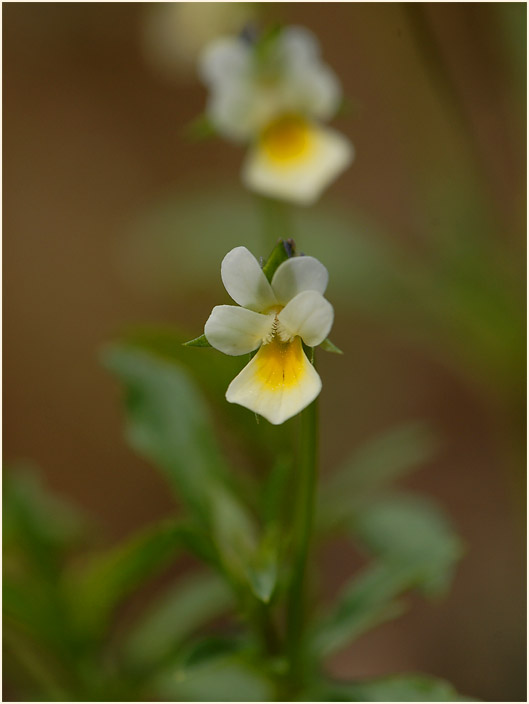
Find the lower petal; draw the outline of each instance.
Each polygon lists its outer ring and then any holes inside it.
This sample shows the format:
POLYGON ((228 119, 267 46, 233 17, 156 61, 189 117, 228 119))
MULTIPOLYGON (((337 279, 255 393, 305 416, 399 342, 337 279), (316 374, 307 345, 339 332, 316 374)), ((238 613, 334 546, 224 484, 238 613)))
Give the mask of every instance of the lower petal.
POLYGON ((242 177, 247 187, 263 194, 308 205, 316 201, 325 188, 342 172, 348 167, 354 156, 353 146, 348 139, 333 129, 311 125, 305 148, 298 151, 292 150, 292 158, 276 159, 261 143, 257 143, 250 151, 243 167, 242 177))
POLYGON ((229 402, 241 405, 262 416, 275 425, 280 424, 300 412, 316 398, 321 389, 321 379, 303 351, 299 337, 288 343, 283 343, 276 340, 262 346, 250 362, 231 383, 225 396, 229 402))

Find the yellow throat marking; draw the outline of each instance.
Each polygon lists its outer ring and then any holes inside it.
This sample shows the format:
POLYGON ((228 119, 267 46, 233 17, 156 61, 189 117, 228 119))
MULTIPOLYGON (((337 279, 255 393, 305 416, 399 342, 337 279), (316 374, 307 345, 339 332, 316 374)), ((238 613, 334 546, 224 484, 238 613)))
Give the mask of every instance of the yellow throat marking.
POLYGON ((301 117, 291 115, 282 117, 267 127, 262 134, 260 140, 261 147, 268 158, 281 165, 286 165, 307 155, 313 144, 313 131, 309 123, 301 117))
POLYGON ((271 342, 262 345, 255 358, 256 372, 257 378, 262 385, 273 391, 277 391, 297 385, 305 375, 307 361, 301 343, 301 338, 295 337, 291 342, 282 342, 275 336, 271 342))

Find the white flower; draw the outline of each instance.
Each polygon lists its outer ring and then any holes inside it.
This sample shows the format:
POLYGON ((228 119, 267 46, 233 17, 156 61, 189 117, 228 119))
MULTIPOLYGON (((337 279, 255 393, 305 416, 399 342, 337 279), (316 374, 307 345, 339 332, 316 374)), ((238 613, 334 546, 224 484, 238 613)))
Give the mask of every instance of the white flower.
POLYGON ((320 60, 317 41, 310 32, 300 27, 288 27, 264 43, 252 43, 242 38, 222 38, 211 43, 202 56, 199 72, 210 91, 207 112, 217 131, 231 140, 251 144, 243 168, 243 179, 248 187, 266 195, 308 204, 314 202, 329 183, 337 177, 353 160, 353 148, 349 140, 336 131, 319 124, 335 115, 341 99, 341 89, 335 74, 320 60))
POLYGON ((205 325, 205 336, 212 346, 228 355, 243 355, 258 349, 257 353, 227 388, 226 397, 229 402, 240 404, 264 417, 273 424, 280 424, 301 411, 315 399, 321 390, 321 378, 303 352, 302 342, 311 347, 319 345, 329 335, 334 315, 332 305, 323 297, 328 281, 327 269, 316 259, 309 256, 292 257, 280 264, 269 283, 255 257, 243 246, 230 250, 221 264, 221 277, 227 292, 239 306, 223 305, 215 307, 205 325))

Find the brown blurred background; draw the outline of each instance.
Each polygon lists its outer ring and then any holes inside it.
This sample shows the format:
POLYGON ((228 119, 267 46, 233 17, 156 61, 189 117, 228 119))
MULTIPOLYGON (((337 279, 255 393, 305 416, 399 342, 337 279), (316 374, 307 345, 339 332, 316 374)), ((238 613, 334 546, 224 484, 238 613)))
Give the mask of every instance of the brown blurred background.
MULTIPOLYGON (((181 137, 185 126, 203 110, 206 95, 193 70, 194 43, 182 40, 179 51, 164 50, 160 26, 151 16, 158 4, 106 3, 11 3, 3 5, 4 79, 4 451, 7 462, 26 458, 41 466, 48 486, 84 507, 107 527, 111 541, 172 510, 174 503, 160 475, 125 448, 117 389, 96 358, 99 348, 129 322, 174 322, 197 334, 222 291, 217 269, 211 269, 209 286, 191 294, 176 270, 172 286, 157 284, 157 271, 141 272, 133 233, 137 220, 164 196, 191 193, 221 181, 236 190, 242 151, 218 140, 193 145, 181 137)), ((481 213, 492 238, 512 268, 520 314, 525 310, 522 290, 525 256, 525 3, 465 4, 272 3, 250 7, 248 14, 307 26, 318 34, 325 60, 337 71, 351 104, 337 124, 354 141, 358 159, 323 200, 357 208, 381 225, 404 252, 428 255, 447 218, 444 198, 451 199, 461 178, 486 201, 490 211, 481 213), (426 198, 424 186, 437 173, 438 200, 426 198)), ((327 471, 356 444, 402 420, 425 419, 439 432, 443 442, 438 459, 406 483, 437 498, 453 518, 468 548, 449 597, 435 606, 417 598, 408 615, 369 634, 333 661, 335 674, 352 677, 416 669, 450 679, 462 693, 488 700, 525 700, 525 576, 523 450, 525 422, 523 373, 514 370, 506 392, 498 393, 493 379, 465 372, 435 345, 422 344, 408 333, 341 302, 333 339, 349 353, 347 364, 322 359, 323 464, 327 471)), ((339 546, 321 559, 332 589, 349 573, 339 546)), ((201 27, 214 10, 206 3, 195 21, 201 27)), ((214 232, 200 232, 205 251, 214 232)), ((185 25, 179 16, 175 33, 185 25)))

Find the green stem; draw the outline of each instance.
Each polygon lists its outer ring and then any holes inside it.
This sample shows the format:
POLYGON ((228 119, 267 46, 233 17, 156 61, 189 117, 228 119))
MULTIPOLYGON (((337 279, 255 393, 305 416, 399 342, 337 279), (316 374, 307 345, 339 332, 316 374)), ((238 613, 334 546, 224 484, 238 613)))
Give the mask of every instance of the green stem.
POLYGON ((318 437, 318 408, 316 400, 301 413, 300 445, 296 497, 294 535, 294 544, 295 554, 293 570, 287 601, 287 649, 290 665, 289 678, 292 688, 296 688, 299 684, 300 666, 303 659, 303 639, 306 621, 307 593, 306 576, 314 514, 315 495, 317 479, 318 437))
POLYGON ((266 197, 259 197, 259 201, 261 212, 261 218, 263 225, 263 247, 265 252, 274 247, 279 239, 288 239, 292 237, 292 223, 290 209, 288 203, 266 197))

